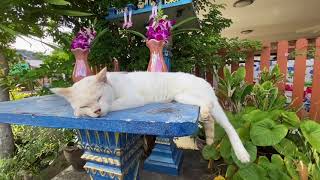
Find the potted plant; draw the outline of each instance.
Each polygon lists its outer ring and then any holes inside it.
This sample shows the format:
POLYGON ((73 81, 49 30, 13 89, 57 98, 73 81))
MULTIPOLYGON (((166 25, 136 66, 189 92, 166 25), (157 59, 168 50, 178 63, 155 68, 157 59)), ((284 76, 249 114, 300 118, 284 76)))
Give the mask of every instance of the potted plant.
POLYGON ((84 171, 83 166, 85 165, 85 161, 81 158, 82 154, 83 156, 84 150, 80 148, 77 144, 78 140, 77 141, 76 137, 72 131, 66 130, 67 131, 66 136, 68 136, 69 141, 68 142, 64 147, 63 149, 63 153, 67 161, 75 170, 80 171, 84 171))

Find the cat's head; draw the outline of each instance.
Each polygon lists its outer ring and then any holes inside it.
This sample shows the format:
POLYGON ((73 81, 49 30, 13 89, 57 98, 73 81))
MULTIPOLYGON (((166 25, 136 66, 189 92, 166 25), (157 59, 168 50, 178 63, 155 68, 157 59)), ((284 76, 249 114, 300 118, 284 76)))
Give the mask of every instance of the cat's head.
POLYGON ((108 101, 112 95, 111 91, 111 87, 107 83, 106 68, 102 69, 97 75, 91 76, 86 77, 67 88, 54 88, 50 90, 54 93, 65 98, 71 105, 74 110, 74 116, 84 116, 97 117, 105 115, 108 111, 109 108, 108 101))

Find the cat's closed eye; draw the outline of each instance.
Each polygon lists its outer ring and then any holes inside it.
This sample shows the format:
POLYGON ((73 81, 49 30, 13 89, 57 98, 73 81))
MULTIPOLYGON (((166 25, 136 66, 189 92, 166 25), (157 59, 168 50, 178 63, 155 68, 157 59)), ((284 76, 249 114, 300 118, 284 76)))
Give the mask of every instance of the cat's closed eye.
POLYGON ((88 108, 90 106, 81 106, 80 108, 82 109, 83 108, 88 108))
POLYGON ((103 96, 100 96, 97 101, 99 102, 102 97, 103 96))

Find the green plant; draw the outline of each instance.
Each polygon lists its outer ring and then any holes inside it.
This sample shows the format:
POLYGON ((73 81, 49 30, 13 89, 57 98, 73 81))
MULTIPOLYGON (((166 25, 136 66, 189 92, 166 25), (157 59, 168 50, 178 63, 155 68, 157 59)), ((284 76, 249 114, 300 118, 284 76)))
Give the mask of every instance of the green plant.
POLYGON ((5 159, 0 160, 0 179, 20 179, 22 175, 29 174, 38 175, 40 171, 49 166, 49 165, 58 155, 61 150, 61 147, 68 142, 74 139, 73 131, 61 129, 55 129, 41 128, 22 126, 13 126, 13 130, 15 141, 16 150, 13 158, 5 159))
POLYGON ((266 69, 263 70, 260 75, 260 79, 259 83, 261 84, 267 81, 269 81, 273 83, 274 84, 276 84, 282 81, 284 77, 284 76, 280 71, 280 69, 278 65, 276 65, 271 71, 267 71, 266 69))
POLYGON ((230 71, 226 66, 224 69, 224 78, 220 78, 219 80, 218 87, 218 91, 223 100, 224 107, 230 111, 235 112, 240 112, 245 104, 246 102, 246 97, 251 94, 251 93, 253 86, 245 83, 245 68, 241 67, 236 71, 232 73, 230 71))
POLYGON ((253 96, 252 100, 253 100, 255 106, 262 110, 268 110, 279 109, 283 109, 285 105, 286 101, 285 97, 282 95, 280 93, 277 87, 270 81, 266 81, 261 84, 255 84, 253 88, 252 94, 253 96))
POLYGON ((215 131, 218 135, 213 145, 205 147, 202 152, 205 159, 217 160, 223 158, 228 165, 226 173, 226 177, 230 177, 233 179, 292 179, 299 178, 297 167, 301 163, 309 167, 309 171, 310 177, 318 175, 319 169, 318 151, 319 152, 320 125, 313 121, 303 121, 300 126, 300 121, 294 112, 283 110, 262 111, 256 108, 248 107, 238 114, 228 113, 228 117, 237 131, 246 148, 251 156, 251 163, 247 164, 243 164, 238 161, 234 154, 229 141, 223 130, 216 125, 215 131))
MULTIPOLYGON (((285 109, 283 99, 279 94, 278 90, 274 83, 279 83, 280 76, 277 69, 270 73, 265 73, 262 77, 262 84, 255 84, 251 93, 255 107, 244 105, 240 111, 227 112, 227 116, 237 131, 246 148, 251 156, 251 162, 247 164, 243 164, 237 160, 230 143, 223 129, 216 124, 215 127, 215 140, 213 145, 205 146, 202 152, 204 158, 210 160, 218 160, 222 158, 227 165, 225 173, 225 177, 229 179, 243 180, 264 179, 299 179, 308 178, 316 180, 320 177, 319 155, 320 151, 320 124, 314 121, 308 120, 301 121, 296 113, 285 109)), ((223 84, 229 80, 235 80, 236 78, 231 78, 232 74, 225 73, 226 78, 223 84)))
POLYGON ((44 63, 39 68, 33 69, 21 69, 20 66, 16 66, 16 64, 12 64, 13 67, 17 67, 12 69, 7 76, 0 76, 0 85, 3 84, 10 90, 9 93, 14 100, 13 92, 14 94, 17 89, 22 90, 26 90, 33 91, 32 94, 36 94, 43 95, 49 93, 48 88, 45 84, 40 84, 40 81, 44 79, 51 79, 51 87, 66 87, 72 84, 71 76, 72 72, 72 64, 73 60, 69 54, 63 51, 57 50, 50 55, 42 57, 44 63))

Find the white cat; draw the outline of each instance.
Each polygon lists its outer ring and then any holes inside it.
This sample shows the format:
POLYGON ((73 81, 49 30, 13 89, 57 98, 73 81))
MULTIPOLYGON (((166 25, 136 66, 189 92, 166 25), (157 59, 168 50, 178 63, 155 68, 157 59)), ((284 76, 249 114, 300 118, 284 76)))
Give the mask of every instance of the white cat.
POLYGON ((113 72, 107 72, 105 68, 96 75, 87 77, 76 83, 72 87, 66 88, 53 88, 51 91, 66 98, 70 103, 74 110, 75 116, 82 116, 87 115, 91 117, 97 117, 105 115, 109 112, 142 106, 146 104, 157 102, 167 102, 176 101, 181 103, 200 106, 200 113, 201 117, 204 122, 207 145, 213 143, 213 127, 214 123, 213 118, 223 127, 227 134, 237 157, 240 161, 245 163, 250 161, 250 156, 244 147, 237 133, 227 118, 215 95, 213 88, 203 79, 190 74, 182 73, 170 73, 136 72, 129 73, 113 72))

